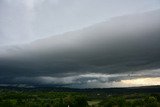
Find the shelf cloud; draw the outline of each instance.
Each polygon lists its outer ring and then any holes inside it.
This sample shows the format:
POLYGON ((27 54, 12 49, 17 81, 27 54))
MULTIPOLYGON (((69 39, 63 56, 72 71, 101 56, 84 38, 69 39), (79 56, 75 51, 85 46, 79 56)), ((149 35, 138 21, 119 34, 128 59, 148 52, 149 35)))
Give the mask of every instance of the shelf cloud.
MULTIPOLYGON (((103 87, 120 87, 127 86, 131 82, 136 83, 130 86, 136 86, 136 85, 137 81, 147 80, 149 85, 156 85, 160 85, 158 81, 160 77, 160 10, 158 9, 151 11, 114 17, 96 24, 76 30, 56 35, 35 40, 31 42, 20 44, 0 46, 0 84, 22 84, 37 85, 35 84, 44 85, 60 85, 70 87, 86 88, 103 87), (154 83, 150 80, 155 79, 155 84, 154 83)), ((26 4, 29 9, 34 9, 35 3, 40 3, 37 1, 28 0, 26 4)), ((60 1, 58 0, 53 2, 56 6, 60 1)), ((27 28, 27 32, 33 33, 32 30, 27 28)), ((45 0, 41 0, 42 3, 46 2, 45 0)), ((147 85, 148 84, 137 84, 138 85, 147 85)), ((7 2, 11 2, 10 0, 7 2)), ((27 21, 31 21, 30 19, 27 21)))

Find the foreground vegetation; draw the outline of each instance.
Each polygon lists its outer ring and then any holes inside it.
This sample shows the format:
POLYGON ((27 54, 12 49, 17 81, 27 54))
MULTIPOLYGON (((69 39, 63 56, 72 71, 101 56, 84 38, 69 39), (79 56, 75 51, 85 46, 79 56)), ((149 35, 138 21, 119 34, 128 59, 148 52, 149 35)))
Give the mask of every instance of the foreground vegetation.
POLYGON ((101 93, 96 93, 95 95, 95 92, 87 93, 89 92, 64 92, 44 91, 41 90, 37 91, 32 91, 16 90, 0 89, 0 107, 160 107, 160 95, 159 93, 149 94, 136 93, 124 94, 106 94, 105 98, 104 96, 105 92, 101 93), (94 95, 95 97, 92 96, 94 95))
POLYGON ((33 91, 29 92, 23 91, 15 91, 1 90, 0 93, 0 107, 68 107, 68 104, 71 107, 84 107, 88 106, 87 101, 87 97, 79 93, 69 92, 53 92, 33 91))
POLYGON ((132 94, 128 95, 121 95, 111 96, 101 102, 96 106, 101 107, 160 107, 160 94, 132 94))

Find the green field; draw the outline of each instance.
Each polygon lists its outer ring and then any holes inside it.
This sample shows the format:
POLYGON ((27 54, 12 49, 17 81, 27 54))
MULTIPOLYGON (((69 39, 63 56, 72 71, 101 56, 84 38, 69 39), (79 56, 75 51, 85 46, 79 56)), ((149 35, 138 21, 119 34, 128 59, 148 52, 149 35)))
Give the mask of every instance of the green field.
POLYGON ((92 101, 87 101, 88 105, 92 107, 93 106, 98 106, 98 104, 103 100, 90 100, 92 101))

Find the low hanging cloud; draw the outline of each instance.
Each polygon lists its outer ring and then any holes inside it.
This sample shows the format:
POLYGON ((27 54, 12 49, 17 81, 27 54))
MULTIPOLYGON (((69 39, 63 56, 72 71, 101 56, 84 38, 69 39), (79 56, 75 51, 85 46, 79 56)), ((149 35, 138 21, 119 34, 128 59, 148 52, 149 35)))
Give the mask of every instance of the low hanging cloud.
POLYGON ((160 81, 160 76, 158 72, 160 71, 160 69, 157 70, 147 71, 140 71, 143 73, 141 73, 127 74, 128 73, 118 74, 111 74, 93 73, 83 74, 61 77, 52 76, 47 76, 29 77, 17 77, 13 79, 13 82, 16 84, 20 83, 21 84, 26 84, 34 86, 35 85, 39 85, 39 83, 42 85, 51 85, 77 88, 98 88, 115 87, 126 87, 133 86, 150 85, 158 85, 160 84, 159 79, 160 81))
MULTIPOLYGON (((29 44, 10 46, 5 47, 1 48, 0 61, 0 77, 1 83, 10 83, 41 84, 60 84, 69 86, 74 87, 85 87, 85 85, 88 87, 94 87, 106 84, 106 87, 115 86, 126 85, 119 82, 123 80, 131 78, 130 74, 138 73, 143 74, 142 76, 151 77, 153 71, 160 68, 160 30, 160 10, 153 11, 139 14, 117 17, 105 22, 100 23, 81 30, 70 32, 64 34, 51 37, 35 41, 29 44), (148 75, 146 71, 147 69, 150 73, 148 75), (139 72, 145 70, 143 72, 139 72)), ((132 78, 137 78, 140 77, 136 74, 132 78)), ((159 74, 160 72, 158 69, 157 74, 159 74)))

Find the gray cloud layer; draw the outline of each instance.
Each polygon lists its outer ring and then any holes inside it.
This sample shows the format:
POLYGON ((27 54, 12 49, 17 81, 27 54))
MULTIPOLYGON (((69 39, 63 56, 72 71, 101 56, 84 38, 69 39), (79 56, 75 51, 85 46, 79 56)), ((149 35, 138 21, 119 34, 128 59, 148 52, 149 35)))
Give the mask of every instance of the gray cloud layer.
MULTIPOLYGON (((125 77, 120 74, 128 74, 137 71, 153 69, 160 69, 160 30, 160 10, 139 14, 119 17, 114 18, 109 21, 100 23, 93 26, 76 31, 70 32, 64 34, 51 37, 44 39, 38 40, 31 43, 20 46, 15 46, 1 47, 0 63, 0 67, 1 83, 7 82, 12 83, 11 80, 15 80, 18 83, 25 83, 26 80, 34 83, 38 82, 43 83, 42 81, 37 81, 40 79, 50 81, 46 83, 55 83, 52 81, 60 81, 56 83, 62 84, 65 81, 61 81, 57 78, 63 78, 68 83, 73 84, 72 82, 78 83, 79 81, 84 82, 91 81, 97 81, 97 78, 93 77, 92 78, 86 77, 88 78, 82 77, 80 78, 75 75, 78 75, 92 73, 110 74, 111 75, 119 74, 119 77, 124 79, 125 77), (27 79, 25 78, 32 77, 36 79, 35 81, 30 81, 35 79, 27 79), (72 76, 75 79, 71 79, 72 76)), ((117 81, 113 77, 110 81, 117 81)), ((98 81, 103 82, 99 77, 98 81)), ((118 76, 114 77, 118 80, 118 76)))
POLYGON ((118 16, 126 14, 129 14, 141 12, 152 10, 160 8, 160 1, 158 0, 124 0, 120 1, 114 0, 100 0, 102 1, 96 0, 53 0, 0 0, 0 45, 5 45, 18 43, 22 43, 30 41, 32 41, 38 38, 50 36, 55 34, 64 33, 64 32, 78 29, 106 20, 110 19, 112 17, 118 16))

